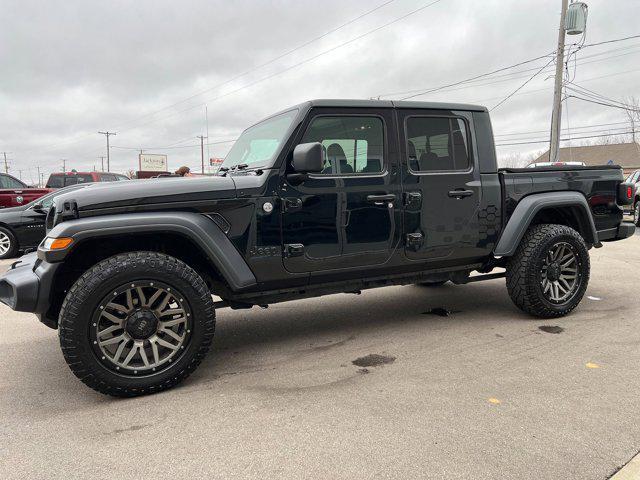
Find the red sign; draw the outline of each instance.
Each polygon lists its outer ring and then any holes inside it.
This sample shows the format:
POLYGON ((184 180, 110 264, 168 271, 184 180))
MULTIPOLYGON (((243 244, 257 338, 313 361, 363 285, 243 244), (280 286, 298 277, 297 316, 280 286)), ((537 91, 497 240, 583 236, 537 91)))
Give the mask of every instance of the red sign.
POLYGON ((210 166, 215 166, 219 167, 224 161, 224 158, 210 158, 210 166))

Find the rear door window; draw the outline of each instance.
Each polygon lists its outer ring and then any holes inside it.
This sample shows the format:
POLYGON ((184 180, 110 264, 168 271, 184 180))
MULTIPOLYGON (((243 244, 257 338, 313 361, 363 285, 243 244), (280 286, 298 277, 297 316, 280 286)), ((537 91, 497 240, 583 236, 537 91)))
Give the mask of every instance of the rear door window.
POLYGON ((463 119, 446 117, 408 117, 407 122, 407 147, 409 167, 413 172, 452 171, 468 170, 470 165, 469 144, 466 125, 463 119))

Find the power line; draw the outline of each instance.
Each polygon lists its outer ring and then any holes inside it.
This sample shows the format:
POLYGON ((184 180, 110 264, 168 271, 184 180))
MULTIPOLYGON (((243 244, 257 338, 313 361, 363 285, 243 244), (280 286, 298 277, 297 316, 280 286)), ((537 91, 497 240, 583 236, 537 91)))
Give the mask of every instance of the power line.
POLYGON ((584 45, 583 48, 600 45, 619 42, 621 41, 625 41, 631 39, 640 38, 640 34, 636 34, 636 35, 629 36, 616 39, 608 40, 584 45))
POLYGON ((385 28, 434 5, 443 0, 435 0, 412 11, 386 23, 326 50, 283 69, 249 83, 236 89, 212 98, 198 104, 170 114, 166 116, 155 119, 136 126, 141 127, 157 121, 166 119, 228 96, 280 75, 314 60, 357 41, 365 37, 385 28))
POLYGON ((471 77, 467 79, 433 88, 425 90, 421 92, 401 98, 400 100, 407 100, 419 96, 446 88, 459 85, 470 82, 470 81, 485 77, 522 65, 546 58, 547 58, 554 53, 552 52, 545 55, 540 56, 527 60, 511 65, 478 75, 471 77))
MULTIPOLYGON (((616 136, 630 134, 633 132, 627 131, 628 132, 623 132, 608 134, 604 134, 587 136, 575 137, 560 139, 560 141, 567 141, 583 139, 616 136)), ((522 145, 527 144, 531 144, 548 143, 550 139, 546 139, 538 141, 517 142, 511 143, 506 143, 496 144, 496 147, 505 146, 522 145)))
MULTIPOLYGON (((622 122, 616 122, 600 124, 588 125, 580 126, 576 127, 572 127, 571 130, 588 129, 598 127, 616 125, 626 124, 629 122, 624 121, 622 122)), ((494 137, 512 136, 525 135, 539 133, 547 133, 549 130, 539 130, 537 131, 520 132, 516 132, 501 134, 495 134, 494 137)), ((568 130, 567 128, 562 130, 568 130)))
POLYGON ((574 95, 569 95, 564 98, 574 98, 587 102, 596 104, 613 108, 616 108, 621 109, 627 111, 636 111, 636 109, 618 105, 598 101, 591 99, 578 96, 574 95))
MULTIPOLYGON (((507 70, 548 57, 556 52, 551 52, 547 54, 540 56, 518 63, 504 67, 499 69, 462 80, 451 84, 419 90, 417 89, 381 95, 376 95, 373 97, 379 97, 397 95, 407 93, 414 93, 416 94, 401 98, 401 100, 405 100, 444 89, 453 86, 469 83, 477 79, 483 78, 488 76, 492 76, 496 73, 507 70)), ((612 43, 635 38, 640 38, 640 35, 628 37, 584 45, 582 48, 605 44, 606 43, 612 43)), ((600 52, 600 53, 585 57, 582 59, 590 58, 604 54, 608 52, 600 52)), ((593 63, 591 62, 580 62, 582 64, 593 63)), ((520 71, 523 72, 534 70, 534 69, 520 71)), ((626 47, 619 50, 623 50, 630 47, 626 47)), ((612 51, 616 51, 614 48, 612 51)), ((516 72, 511 72, 515 74, 516 72)))
MULTIPOLYGON (((570 137, 572 133, 578 135, 593 135, 597 136, 606 135, 624 135, 630 126, 626 125, 615 128, 612 128, 576 131, 572 128, 570 129, 563 129, 562 133, 566 136, 570 137)), ((541 134, 548 133, 544 131, 538 131, 540 132, 527 134, 517 137, 497 139, 495 140, 499 143, 504 142, 515 142, 531 140, 537 140, 541 134)))
POLYGON ((311 44, 324 38, 337 31, 342 29, 396 1, 397 0, 389 0, 381 4, 334 28, 314 38, 303 43, 292 49, 288 50, 265 62, 249 69, 235 76, 215 85, 167 106, 155 111, 141 116, 122 124, 117 128, 121 128, 143 118, 155 115, 183 103, 228 84, 253 72, 271 64, 289 55, 298 51, 311 44))
POLYGON ((553 58, 548 62, 535 73, 516 89, 508 95, 502 100, 489 110, 491 111, 494 110, 504 103, 514 95, 525 86, 545 69, 549 65, 553 62, 553 58))

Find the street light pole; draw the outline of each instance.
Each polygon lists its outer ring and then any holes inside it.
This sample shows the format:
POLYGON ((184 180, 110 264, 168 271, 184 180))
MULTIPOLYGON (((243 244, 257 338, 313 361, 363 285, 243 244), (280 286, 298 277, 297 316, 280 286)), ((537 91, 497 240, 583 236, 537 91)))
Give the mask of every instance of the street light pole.
POLYGON ((562 8, 560 18, 560 24, 558 36, 558 44, 556 54, 556 65, 553 108, 551 122, 551 128, 549 158, 550 163, 559 161, 559 145, 561 129, 562 100, 564 59, 565 33, 565 20, 568 4, 568 0, 562 0, 562 8))
POLYGON ((103 132, 99 131, 98 133, 106 136, 107 150, 107 172, 111 171, 110 170, 110 154, 109 137, 112 135, 116 135, 116 132, 109 132, 107 131, 103 132))

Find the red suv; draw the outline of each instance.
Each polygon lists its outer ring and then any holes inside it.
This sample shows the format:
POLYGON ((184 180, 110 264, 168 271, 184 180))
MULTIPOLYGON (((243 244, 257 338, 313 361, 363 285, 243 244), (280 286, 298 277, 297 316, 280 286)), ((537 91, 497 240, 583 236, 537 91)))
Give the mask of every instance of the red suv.
POLYGON ((62 172, 58 173, 52 173, 49 178, 46 185, 47 188, 55 189, 82 183, 103 182, 107 182, 125 180, 130 180, 126 176, 119 174, 108 172, 62 172))
POLYGON ((0 208, 14 207, 26 204, 50 192, 50 189, 44 188, 32 188, 20 180, 8 174, 0 174, 0 208))

